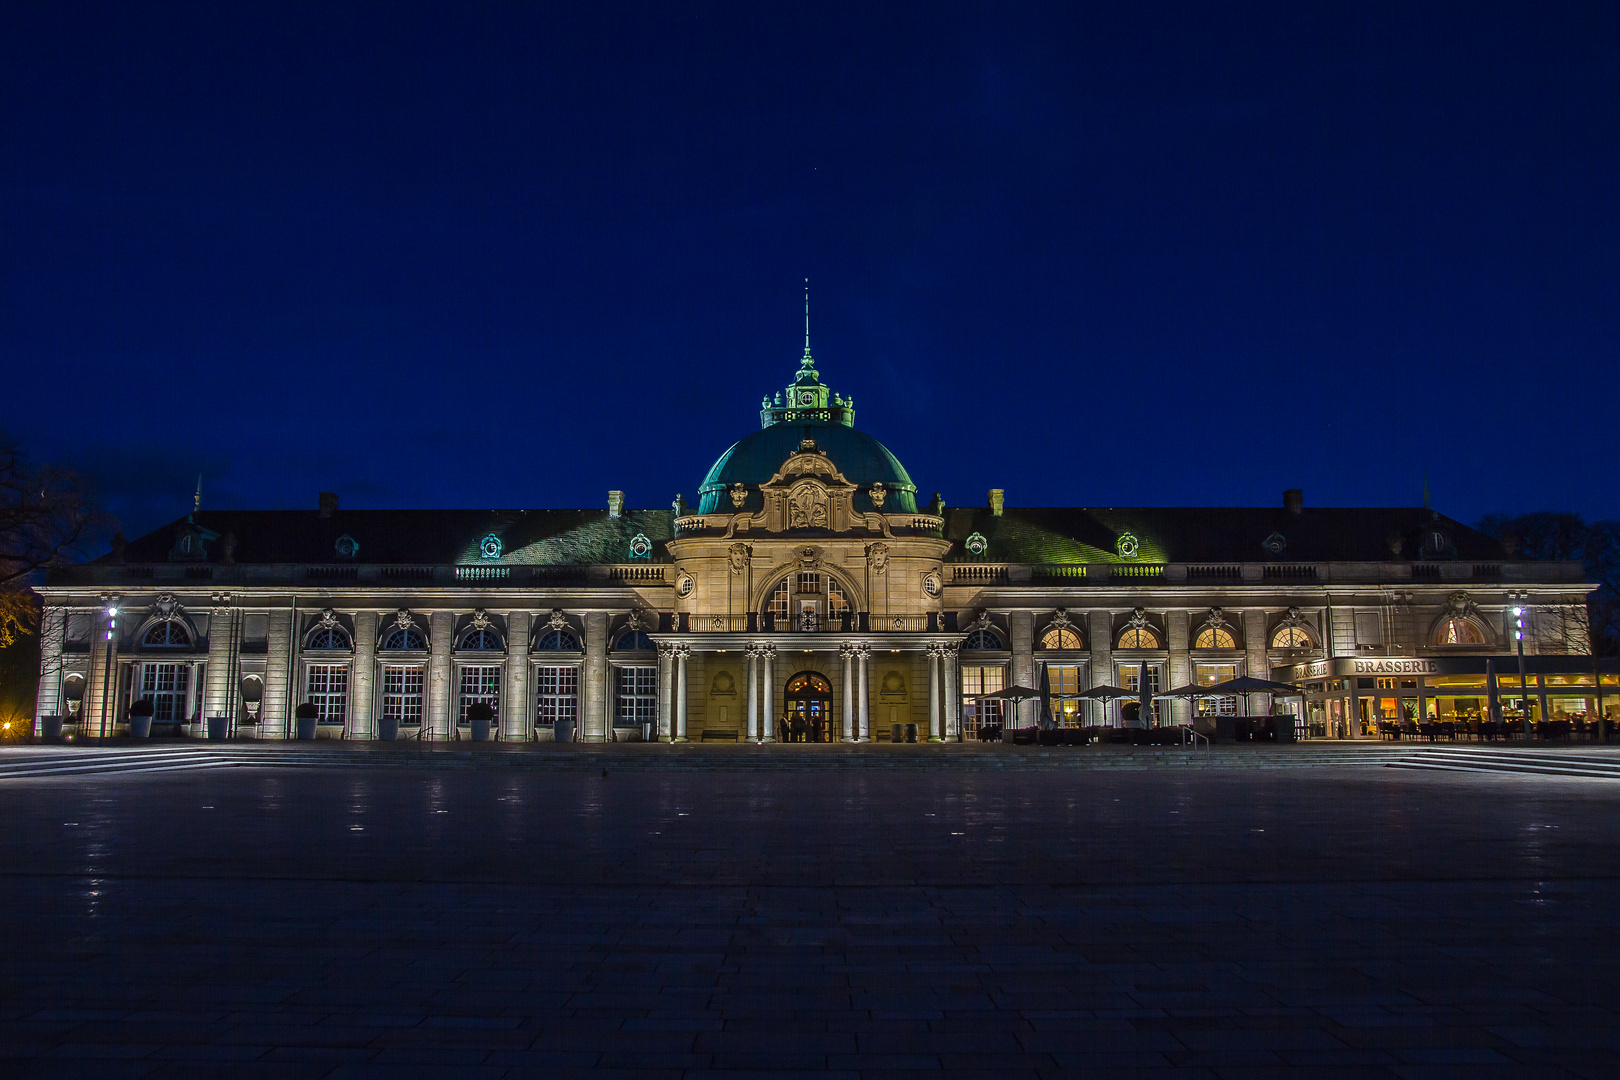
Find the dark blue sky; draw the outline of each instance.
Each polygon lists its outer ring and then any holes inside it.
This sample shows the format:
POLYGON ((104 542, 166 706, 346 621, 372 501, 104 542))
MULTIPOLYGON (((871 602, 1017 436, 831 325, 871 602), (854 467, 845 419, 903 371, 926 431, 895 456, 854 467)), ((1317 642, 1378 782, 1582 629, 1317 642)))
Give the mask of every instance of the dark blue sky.
POLYGON ((209 507, 314 507, 317 489, 340 491, 346 506, 600 506, 612 486, 643 507, 691 497, 711 460, 756 424, 760 396, 787 383, 800 353, 800 281, 812 278, 814 351, 826 379, 905 463, 923 492, 974 505, 995 485, 1019 505, 1276 504, 1284 487, 1302 486, 1311 505, 1417 505, 1427 472, 1437 507, 1458 517, 1549 507, 1617 517, 1620 289, 1620 4, 1362 3, 526 5, 42 4, 8 7, 0 43, 0 329, 10 427, 39 457, 71 460, 92 474, 132 534, 185 511, 199 470, 209 507))

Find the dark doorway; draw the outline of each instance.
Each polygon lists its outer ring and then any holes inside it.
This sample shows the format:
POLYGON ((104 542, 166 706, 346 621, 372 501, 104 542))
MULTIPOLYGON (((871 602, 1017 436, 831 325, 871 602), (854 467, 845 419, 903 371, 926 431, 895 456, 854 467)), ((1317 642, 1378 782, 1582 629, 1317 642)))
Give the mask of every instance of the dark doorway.
POLYGON ((787 682, 785 696, 787 722, 782 725, 786 730, 778 732, 778 737, 784 741, 797 742, 822 742, 831 740, 832 690, 830 683, 824 676, 814 672, 802 672, 792 676, 787 682))

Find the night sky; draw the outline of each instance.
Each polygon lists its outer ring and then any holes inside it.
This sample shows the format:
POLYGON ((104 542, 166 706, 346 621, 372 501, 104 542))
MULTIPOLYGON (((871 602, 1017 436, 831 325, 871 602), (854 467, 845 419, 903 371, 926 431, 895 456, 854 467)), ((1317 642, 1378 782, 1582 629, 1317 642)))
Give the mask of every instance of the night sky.
POLYGON ((972 506, 1003 486, 1011 505, 1277 505, 1284 487, 1304 487, 1308 505, 1418 505, 1427 473, 1436 507, 1456 517, 1549 508, 1620 517, 1620 4, 1155 3, 1112 4, 261 4, 9 4, 0 27, 0 342, 8 427, 39 458, 72 462, 90 475, 131 536, 188 511, 199 471, 205 507, 315 508, 317 490, 339 491, 345 507, 598 507, 611 487, 642 508, 688 498, 721 450, 756 427, 760 396, 788 383, 802 349, 802 280, 812 280, 812 347, 827 384, 855 399, 858 424, 893 448, 923 492, 972 506))

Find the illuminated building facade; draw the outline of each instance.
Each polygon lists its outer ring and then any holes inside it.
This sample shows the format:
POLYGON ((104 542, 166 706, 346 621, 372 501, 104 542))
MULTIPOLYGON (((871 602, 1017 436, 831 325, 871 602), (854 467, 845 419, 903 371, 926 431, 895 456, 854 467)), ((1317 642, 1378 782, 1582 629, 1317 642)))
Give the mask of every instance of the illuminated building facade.
MULTIPOLYGON (((1102 684, 1151 693, 1252 675, 1304 684, 1303 719, 1302 735, 1369 737, 1380 719, 1476 716, 1518 695, 1510 609, 1526 609, 1530 708, 1544 716, 1593 713, 1599 695, 1586 647, 1585 584, 1580 564, 1505 561, 1496 541, 1428 509, 1311 509, 1294 490, 1275 508, 1014 508, 995 490, 977 510, 923 501, 905 467, 877 440, 855 428, 853 403, 824 386, 807 347, 793 382, 761 404, 761 427, 726 450, 701 483, 696 505, 635 511, 614 491, 600 510, 345 510, 328 494, 310 511, 199 511, 86 565, 53 573, 45 586, 39 710, 88 735, 123 731, 132 702, 151 699, 155 731, 194 732, 202 717, 226 716, 241 735, 287 738, 298 704, 314 708, 320 737, 467 738, 469 708, 489 704, 503 740, 550 739, 562 720, 583 739, 882 741, 914 724, 921 741, 973 738, 980 725, 1035 726, 1040 705, 973 700, 1011 685, 1047 689, 1059 725, 1120 724, 1127 706, 1078 696, 1102 684)), ((1235 698, 1161 698, 1146 722, 1178 723, 1244 708, 1235 698)))

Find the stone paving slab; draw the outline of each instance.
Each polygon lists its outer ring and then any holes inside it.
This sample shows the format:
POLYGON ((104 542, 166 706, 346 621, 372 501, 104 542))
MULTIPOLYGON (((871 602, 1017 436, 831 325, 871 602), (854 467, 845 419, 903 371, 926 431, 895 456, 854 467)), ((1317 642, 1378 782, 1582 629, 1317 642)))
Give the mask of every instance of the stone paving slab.
POLYGON ((0 883, 13 923, 0 942, 0 1076, 373 1076, 935 1076, 1364 1077, 1620 1075, 1615 915, 1620 786, 1578 780, 1363 769, 1183 770, 619 770, 479 768, 444 770, 257 769, 34 779, 0 786, 0 883))

